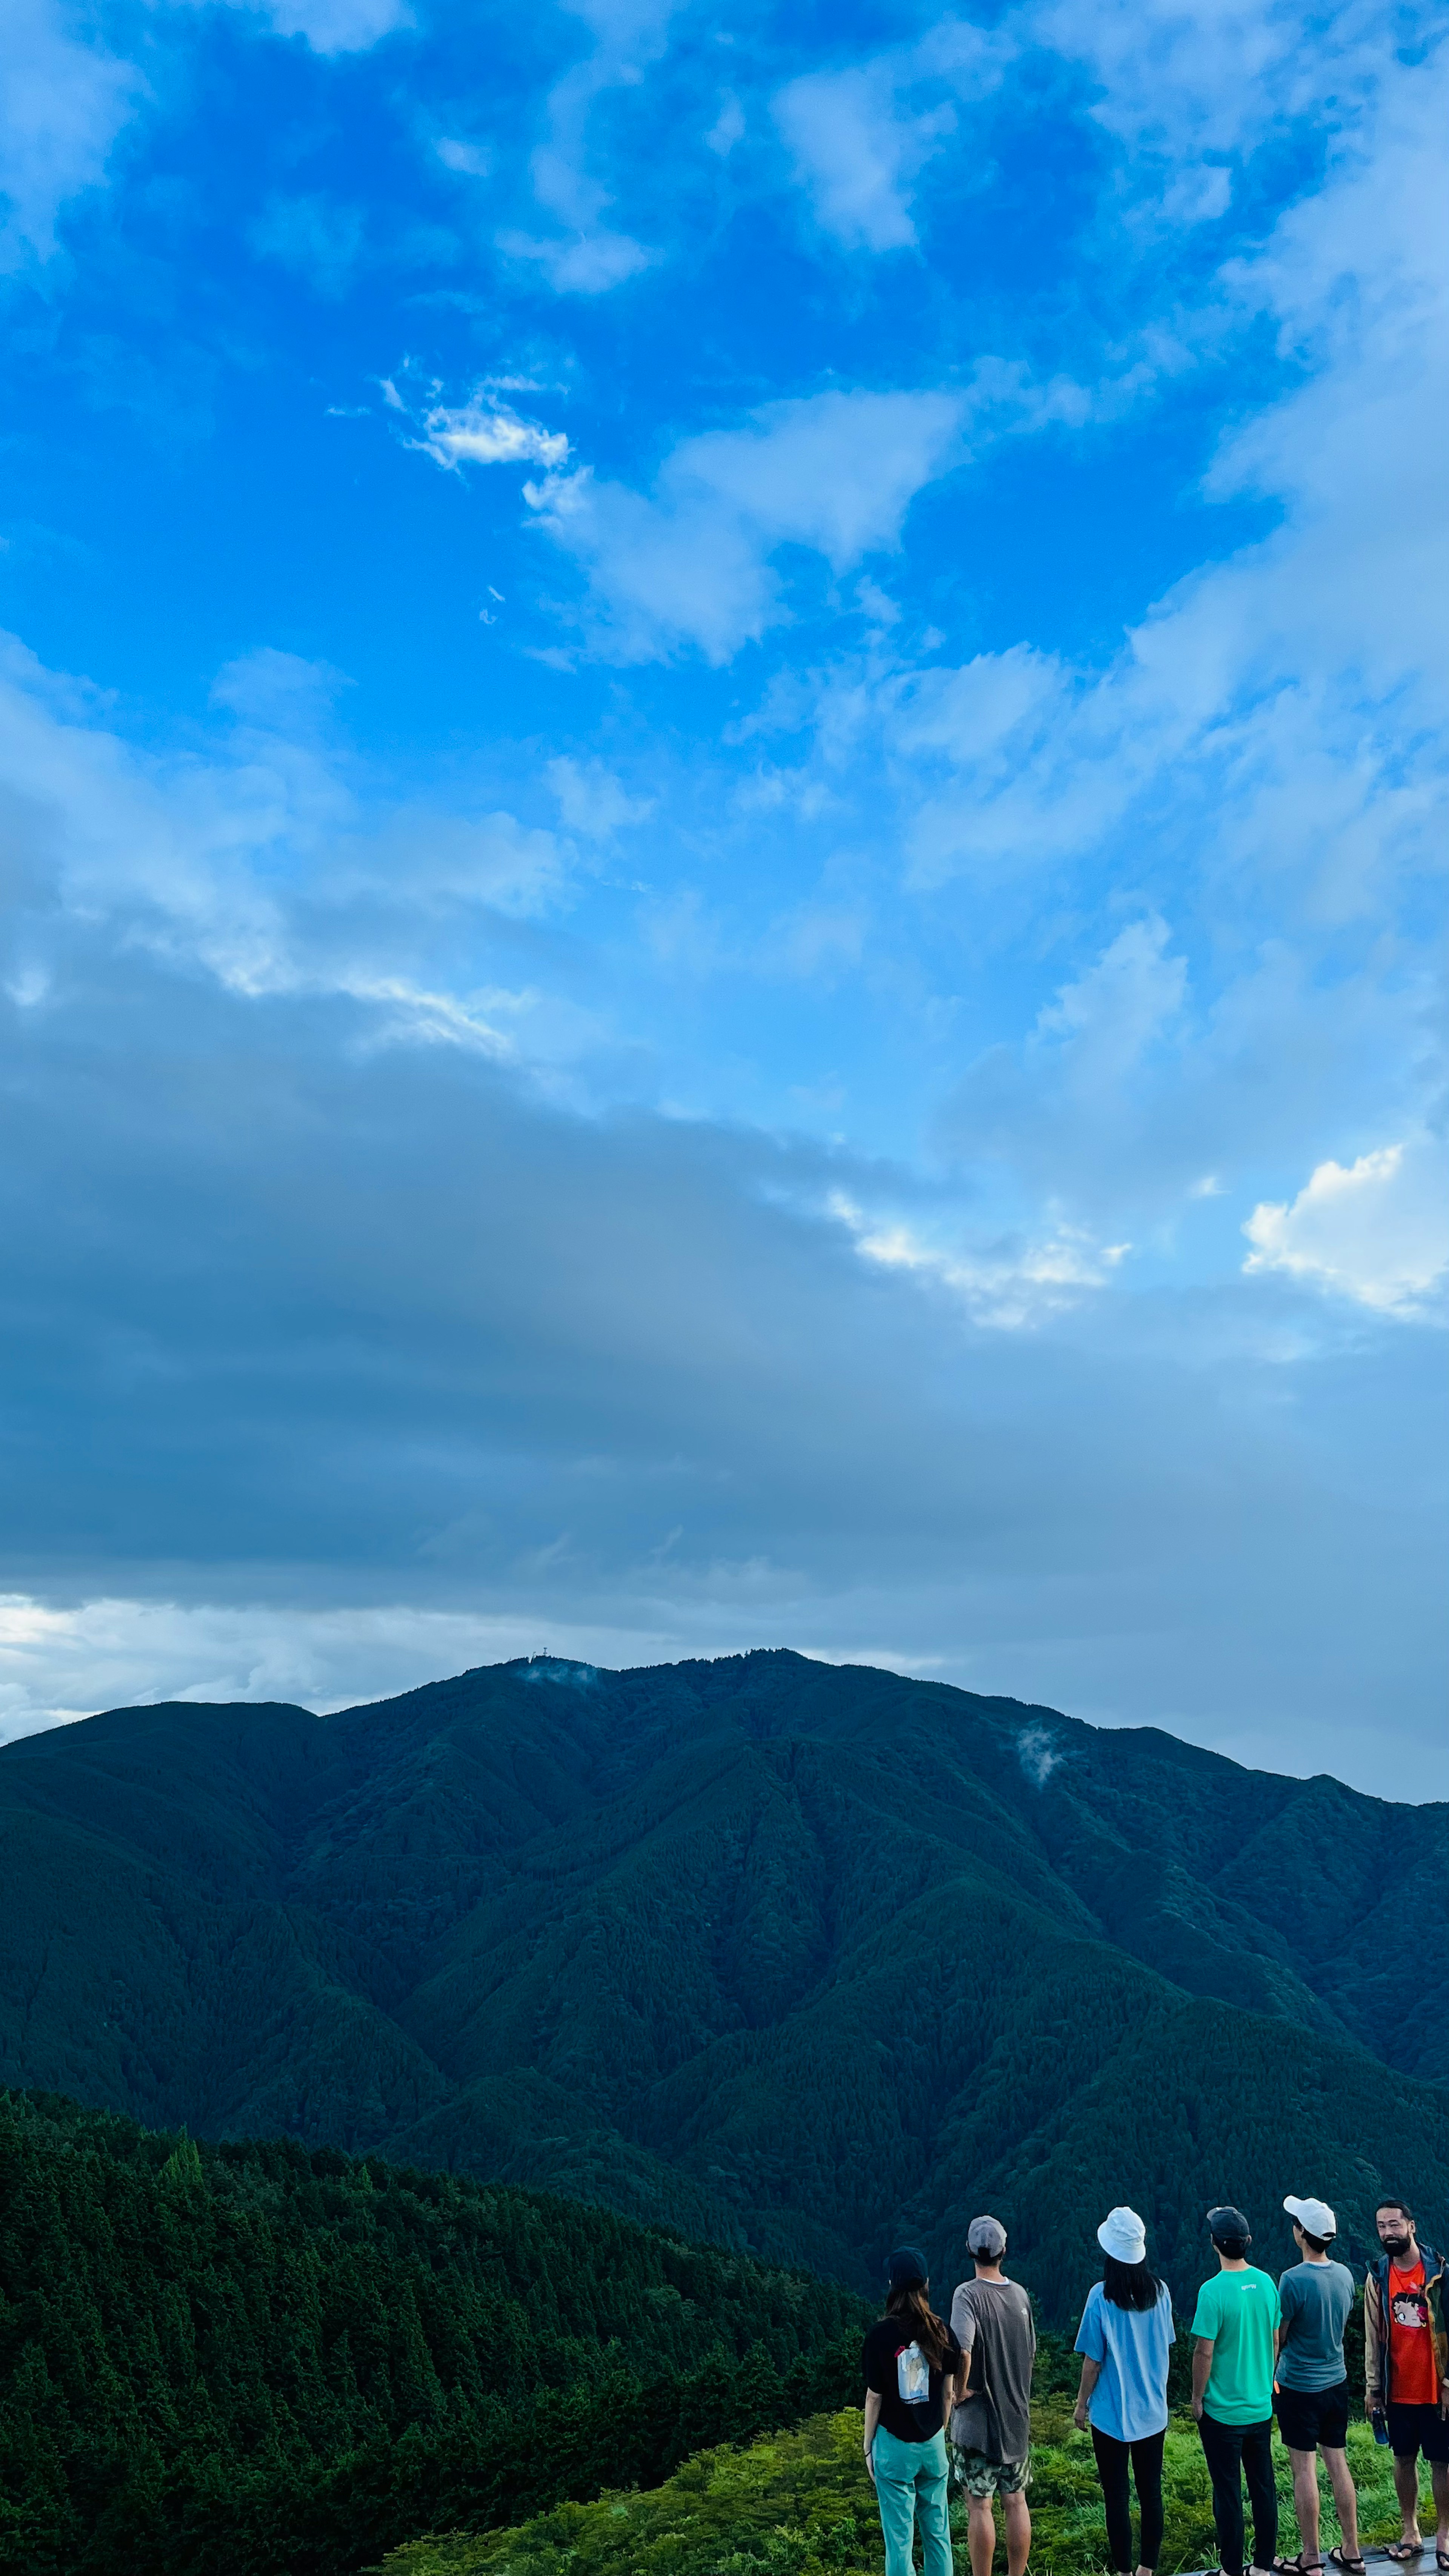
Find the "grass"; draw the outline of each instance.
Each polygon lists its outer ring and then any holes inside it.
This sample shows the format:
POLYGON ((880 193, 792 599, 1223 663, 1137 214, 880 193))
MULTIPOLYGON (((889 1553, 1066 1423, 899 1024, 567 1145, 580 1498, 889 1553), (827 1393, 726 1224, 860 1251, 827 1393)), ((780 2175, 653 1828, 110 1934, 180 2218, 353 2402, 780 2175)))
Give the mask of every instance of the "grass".
MULTIPOLYGON (((861 2414, 850 2409, 740 2448, 702 2452, 654 2491, 609 2493, 589 2504, 569 2504, 508 2530, 423 2538, 388 2555, 383 2576, 856 2576, 875 2576, 884 2565, 879 2522, 861 2454, 861 2414)), ((1104 2526, 1090 2440, 1072 2427, 1069 2400, 1051 2399, 1033 2408, 1033 2576, 1095 2576, 1104 2567, 1104 2526)), ((1208 2481, 1196 2428, 1185 2414, 1174 2419, 1165 2448, 1166 2534, 1161 2576, 1216 2564, 1208 2481)), ((1389 2456, 1362 2422, 1349 2427, 1349 2457, 1360 2498, 1360 2528, 1365 2542, 1398 2536, 1389 2456)), ((1282 2514, 1280 2550, 1289 2555, 1297 2545, 1288 2458, 1274 2436, 1282 2514)), ((1324 2479, 1322 2547, 1340 2537, 1324 2479)), ((965 2566, 964 2509, 953 2508, 953 2526, 959 2521, 957 2564, 965 2566)))

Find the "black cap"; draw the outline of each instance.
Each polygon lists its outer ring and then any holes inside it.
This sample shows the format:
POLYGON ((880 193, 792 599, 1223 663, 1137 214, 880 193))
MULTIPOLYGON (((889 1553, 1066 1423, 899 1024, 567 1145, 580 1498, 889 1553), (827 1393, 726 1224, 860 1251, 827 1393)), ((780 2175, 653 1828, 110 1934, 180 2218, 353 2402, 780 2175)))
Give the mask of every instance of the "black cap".
POLYGON ((1251 2229, 1248 2220, 1242 2211, 1231 2205, 1220 2205, 1210 2209, 1206 2215, 1210 2234, 1215 2243, 1236 2240, 1251 2241, 1251 2229))
POLYGON ((886 2270, 888 2288, 892 2291, 924 2286, 928 2279, 928 2267, 924 2256, 917 2248, 908 2246, 894 2250, 887 2259, 886 2270))

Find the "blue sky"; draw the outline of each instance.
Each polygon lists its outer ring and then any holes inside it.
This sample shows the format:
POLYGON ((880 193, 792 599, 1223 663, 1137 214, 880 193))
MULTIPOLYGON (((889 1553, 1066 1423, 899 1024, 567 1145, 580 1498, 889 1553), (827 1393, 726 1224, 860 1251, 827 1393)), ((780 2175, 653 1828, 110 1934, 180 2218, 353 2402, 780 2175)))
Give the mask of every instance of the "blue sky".
POLYGON ((0 1733, 115 1700, 181 1693, 340 1702, 538 1646, 616 1664, 767 1643, 884 1662, 1412 1795, 1449 1795, 1444 1709, 1446 1191, 1442 968, 1448 598, 1443 13, 1251 0, 1032 0, 981 10, 597 0, 524 12, 427 0, 11 0, 0 88, 0 806, 6 1336, 0 1733))

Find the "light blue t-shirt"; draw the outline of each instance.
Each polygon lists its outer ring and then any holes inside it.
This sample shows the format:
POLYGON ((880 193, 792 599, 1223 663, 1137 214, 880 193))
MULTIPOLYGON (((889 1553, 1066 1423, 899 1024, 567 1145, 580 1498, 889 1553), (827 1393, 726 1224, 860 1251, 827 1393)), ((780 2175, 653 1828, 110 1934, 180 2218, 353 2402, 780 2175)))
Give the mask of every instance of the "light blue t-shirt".
POLYGON ((1126 2310, 1107 2300, 1100 2281, 1090 2289, 1075 2344, 1076 2351, 1099 2362, 1100 2374, 1088 2402, 1088 2414, 1095 2429, 1121 2442, 1140 2440, 1166 2429, 1169 2413, 1166 2396, 1169 2348, 1175 2340, 1170 2294, 1165 2283, 1161 2285, 1154 2310, 1126 2310))

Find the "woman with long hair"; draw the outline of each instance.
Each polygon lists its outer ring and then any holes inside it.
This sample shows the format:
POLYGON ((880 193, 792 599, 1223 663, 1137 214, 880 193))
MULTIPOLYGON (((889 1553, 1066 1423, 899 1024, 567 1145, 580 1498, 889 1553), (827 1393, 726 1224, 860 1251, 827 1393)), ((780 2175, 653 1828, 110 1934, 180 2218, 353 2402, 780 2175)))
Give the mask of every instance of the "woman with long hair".
POLYGON ((866 2335, 861 2356, 865 2384, 864 2451, 867 2468, 875 2485, 885 2542, 886 2576, 912 2576, 913 2529, 920 2524, 924 2576, 953 2576, 948 2514, 948 2472, 944 2428, 955 2393, 963 2354, 953 2330, 930 2308, 927 2266, 917 2248, 905 2247, 893 2252, 888 2261, 886 2314, 866 2335))
POLYGON ((1154 2576, 1163 2536, 1162 2471, 1164 2437, 1168 2422, 1167 2385, 1169 2348, 1175 2339, 1170 2293, 1147 2266, 1145 2227, 1135 2211, 1119 2206, 1096 2231, 1104 2259, 1104 2276, 1088 2293, 1075 2348, 1084 2357, 1074 2419, 1080 2429, 1090 2428, 1105 2507, 1110 2565, 1121 2576, 1154 2576), (1134 2562, 1128 2468, 1136 2490, 1141 2529, 1140 2550, 1134 2562))

